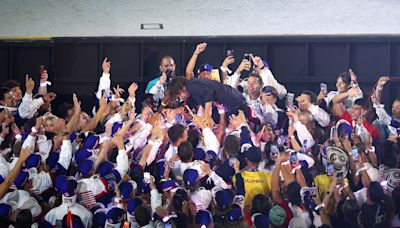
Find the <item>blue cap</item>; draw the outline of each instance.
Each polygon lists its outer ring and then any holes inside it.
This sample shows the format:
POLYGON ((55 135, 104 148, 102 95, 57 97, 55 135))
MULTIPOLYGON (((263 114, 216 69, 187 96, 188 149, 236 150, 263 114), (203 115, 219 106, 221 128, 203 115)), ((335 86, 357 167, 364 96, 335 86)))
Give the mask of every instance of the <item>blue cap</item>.
POLYGON ((212 220, 210 212, 205 210, 201 210, 197 212, 195 216, 195 223, 201 226, 208 226, 211 222, 212 220))
POLYGON ((269 225, 269 220, 267 215, 263 214, 258 214, 253 217, 252 218, 254 226, 258 228, 259 227, 268 227, 269 225))
POLYGON ((151 191, 150 186, 150 184, 145 183, 142 181, 140 181, 139 184, 140 191, 143 193, 149 193, 151 191))
POLYGON ((57 191, 60 191, 62 184, 66 182, 69 179, 64 175, 60 175, 56 176, 54 183, 54 186, 57 191))
POLYGON ((97 211, 93 214, 93 223, 92 227, 104 227, 107 220, 106 210, 105 209, 101 209, 97 211))
POLYGON ((58 162, 60 154, 57 152, 51 151, 49 154, 49 155, 46 160, 46 164, 48 165, 50 169, 53 169, 56 165, 57 161, 58 162))
POLYGON ((94 163, 93 160, 89 159, 81 159, 78 165, 78 170, 82 177, 88 177, 89 173, 90 174, 94 167, 94 163))
POLYGON ((121 122, 115 122, 112 127, 112 134, 113 136, 116 132, 117 134, 117 132, 121 127, 122 129, 123 123, 121 122))
POLYGON ((125 219, 126 213, 123 209, 116 207, 112 207, 107 213, 107 222, 111 224, 118 224, 122 222, 125 219))
POLYGON ((97 202, 91 207, 93 208, 90 208, 91 213, 94 214, 95 214, 97 210, 100 210, 105 209, 104 205, 101 203, 97 202))
POLYGON ((348 136, 351 136, 352 130, 351 126, 350 125, 346 123, 342 123, 341 125, 340 123, 337 129, 338 135, 340 137, 348 136))
POLYGON ((86 139, 84 144, 84 148, 87 149, 94 149, 97 145, 99 140, 99 136, 98 136, 94 134, 90 134, 86 139))
POLYGON ((222 190, 219 191, 215 193, 215 199, 217 206, 223 209, 226 209, 230 207, 232 203, 233 198, 233 194, 228 190, 226 189, 222 190))
POLYGON ((194 169, 186 169, 183 174, 183 179, 184 185, 188 187, 192 187, 195 186, 196 183, 199 176, 198 171, 194 169))
POLYGON ((21 170, 18 175, 14 181, 15 186, 19 189, 23 187, 28 179, 29 177, 29 173, 23 170, 21 170))
POLYGON ((167 180, 163 182, 162 185, 162 190, 163 192, 167 192, 173 189, 178 187, 178 184, 173 180, 167 180))
POLYGON ((119 189, 121 194, 121 198, 123 199, 127 199, 131 198, 134 193, 135 193, 137 186, 136 182, 132 181, 127 181, 129 182, 123 182, 119 184, 119 189))
POLYGON ((213 68, 210 64, 205 63, 207 64, 203 64, 199 66, 197 73, 199 74, 204 71, 210 72, 214 69, 213 68))
POLYGON ((80 149, 82 150, 78 150, 75 155, 75 161, 78 165, 80 161, 82 159, 88 158, 93 154, 86 149, 80 149))
POLYGON ((260 148, 256 147, 257 146, 253 146, 249 148, 246 153, 246 157, 248 161, 255 163, 259 163, 261 161, 262 157, 260 148))
POLYGON ((127 206, 127 210, 129 214, 134 215, 135 211, 137 207, 143 205, 143 201, 139 198, 136 197, 131 199, 128 202, 127 206))
POLYGON ((196 148, 195 147, 194 152, 193 160, 205 160, 206 156, 206 155, 205 151, 201 148, 196 148))
POLYGON ((111 173, 114 168, 114 164, 108 161, 104 161, 100 163, 98 167, 97 171, 101 177, 102 177, 110 173, 111 173))
POLYGON ((68 179, 68 180, 61 184, 59 191, 65 196, 68 197, 74 196, 76 194, 77 188, 77 181, 76 181, 73 179, 68 179))
POLYGON ((41 159, 41 155, 37 153, 32 153, 27 159, 24 164, 26 169, 32 168, 36 168, 40 165, 41 159))
POLYGON ((8 217, 11 213, 12 212, 12 208, 9 204, 5 203, 0 203, 0 217, 4 218, 8 218, 8 217))
MULTIPOLYGON (((231 208, 228 213, 228 217, 229 221, 233 222, 237 222, 243 219, 243 215, 242 210, 237 204, 234 204, 231 208)), ((269 226, 264 226, 267 227, 269 226)))
POLYGON ((210 165, 212 168, 217 157, 217 153, 211 150, 208 150, 206 153, 205 161, 208 163, 210 163, 210 165))
POLYGON ((154 173, 156 175, 153 177, 158 178, 164 179, 162 178, 164 178, 165 168, 165 161, 166 160, 162 159, 158 161, 157 162, 155 165, 155 169, 154 173))

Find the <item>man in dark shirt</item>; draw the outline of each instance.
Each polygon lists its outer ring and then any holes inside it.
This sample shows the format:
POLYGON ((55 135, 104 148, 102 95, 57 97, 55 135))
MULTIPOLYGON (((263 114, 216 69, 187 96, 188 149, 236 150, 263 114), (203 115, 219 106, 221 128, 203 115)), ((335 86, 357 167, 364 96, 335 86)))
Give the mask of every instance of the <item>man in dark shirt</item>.
POLYGON ((228 116, 235 113, 241 108, 248 117, 248 110, 247 105, 245 99, 241 93, 237 90, 228 85, 222 84, 216 81, 204 79, 192 79, 188 81, 181 77, 175 77, 170 83, 169 88, 170 98, 174 99, 177 97, 181 100, 187 101, 188 105, 192 106, 203 105, 206 114, 211 114, 212 106, 212 102, 215 102, 224 105, 226 112, 228 116))

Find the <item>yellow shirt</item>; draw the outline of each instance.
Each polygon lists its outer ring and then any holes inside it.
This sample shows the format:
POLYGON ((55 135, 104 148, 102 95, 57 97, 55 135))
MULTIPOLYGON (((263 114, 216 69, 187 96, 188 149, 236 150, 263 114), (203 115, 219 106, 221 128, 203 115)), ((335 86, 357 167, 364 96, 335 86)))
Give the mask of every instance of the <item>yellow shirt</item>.
MULTIPOLYGON (((261 171, 242 171, 240 173, 242 177, 244 182, 245 198, 245 206, 251 206, 252 204, 253 197, 259 194, 268 195, 270 194, 271 186, 271 174, 261 171)), ((233 176, 232 181, 234 186, 236 186, 236 176, 233 176)))

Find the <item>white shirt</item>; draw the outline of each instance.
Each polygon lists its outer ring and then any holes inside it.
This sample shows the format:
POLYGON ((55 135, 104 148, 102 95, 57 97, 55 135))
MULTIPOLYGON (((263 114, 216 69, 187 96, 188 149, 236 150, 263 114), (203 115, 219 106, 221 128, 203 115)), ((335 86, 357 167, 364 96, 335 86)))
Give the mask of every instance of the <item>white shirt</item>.
MULTIPOLYGON (((52 224, 53 226, 60 225, 62 221, 64 216, 67 214, 68 206, 65 202, 58 207, 54 208, 47 213, 45 217, 45 220, 52 224)), ((73 214, 80 217, 80 218, 83 223, 84 227, 91 227, 93 217, 91 212, 81 205, 77 203, 73 203, 69 208, 72 214, 73 214)))

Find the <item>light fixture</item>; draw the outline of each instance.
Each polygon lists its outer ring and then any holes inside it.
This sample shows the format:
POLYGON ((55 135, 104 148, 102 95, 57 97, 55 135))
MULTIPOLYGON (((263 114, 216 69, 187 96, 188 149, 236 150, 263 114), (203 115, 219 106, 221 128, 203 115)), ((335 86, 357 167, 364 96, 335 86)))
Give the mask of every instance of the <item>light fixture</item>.
POLYGON ((159 23, 144 23, 146 24, 141 24, 141 29, 144 30, 152 30, 163 29, 163 24, 159 23))

